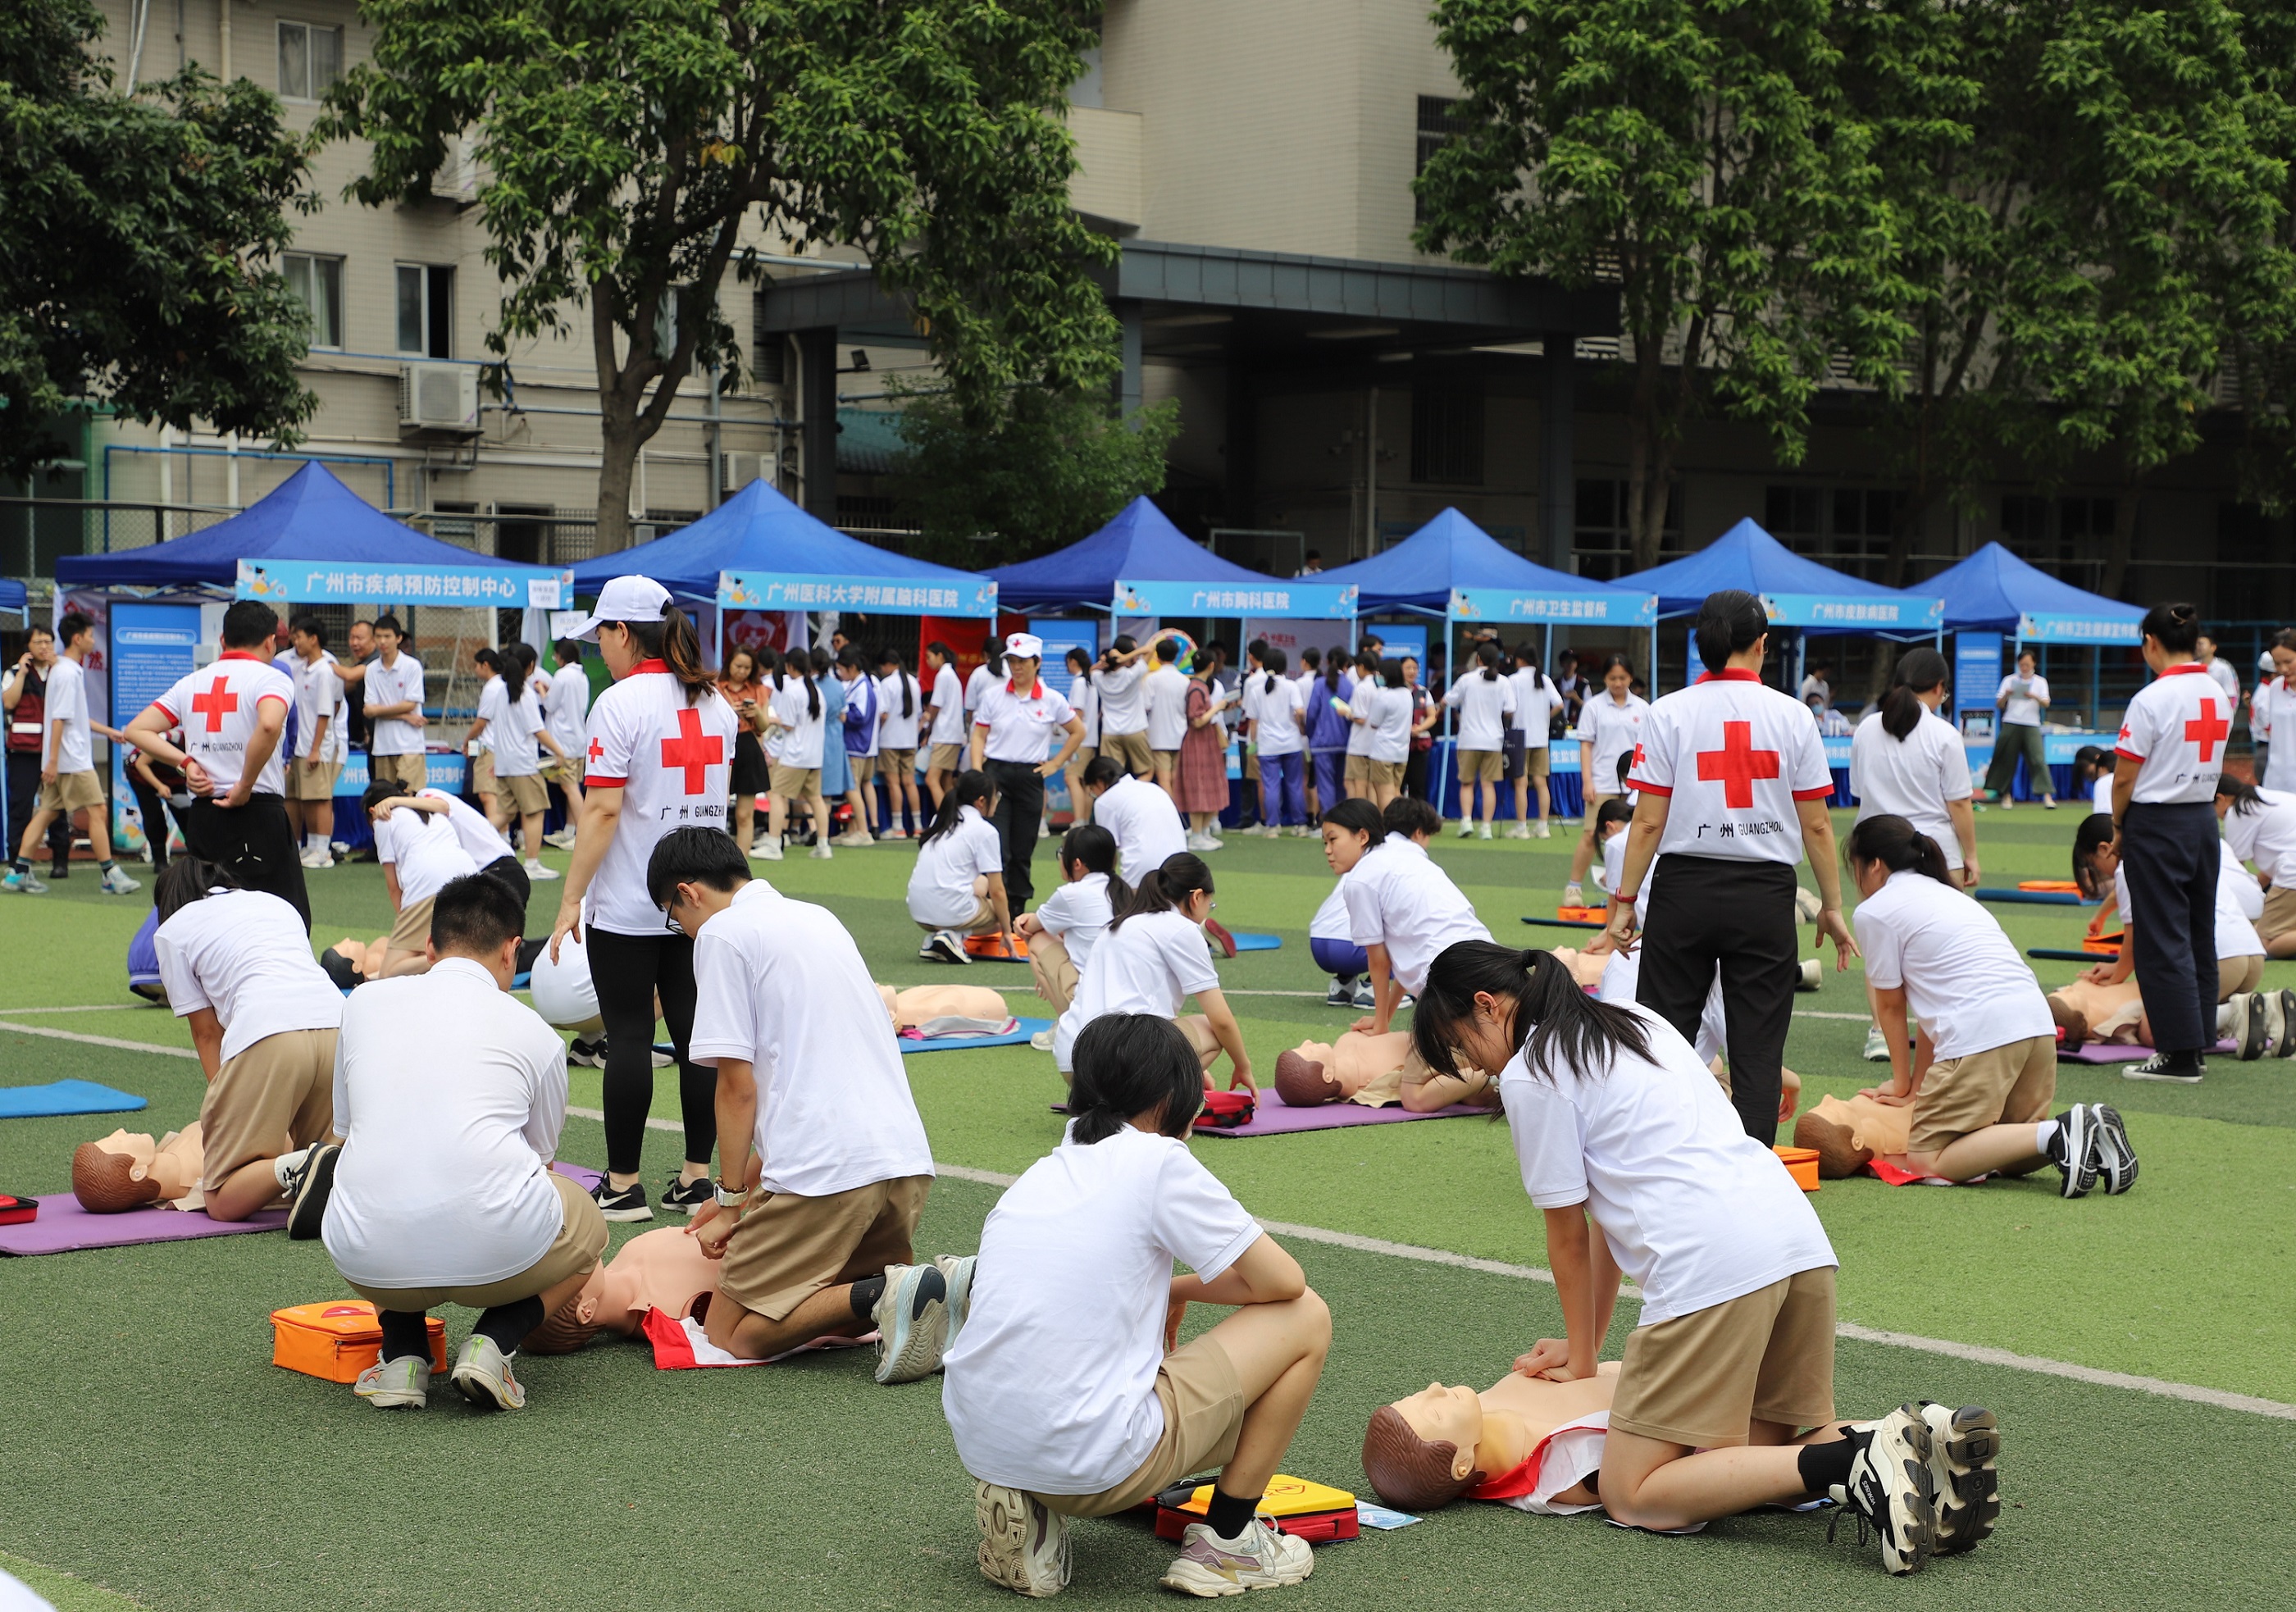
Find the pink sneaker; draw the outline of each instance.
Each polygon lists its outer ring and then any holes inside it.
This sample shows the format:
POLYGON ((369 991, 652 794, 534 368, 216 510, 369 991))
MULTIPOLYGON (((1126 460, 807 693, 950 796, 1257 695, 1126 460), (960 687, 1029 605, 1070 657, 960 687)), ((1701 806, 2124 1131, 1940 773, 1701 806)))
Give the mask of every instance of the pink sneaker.
POLYGON ((1205 1523, 1191 1523, 1184 1532, 1182 1551, 1159 1583, 1162 1587, 1203 1598, 1223 1597, 1258 1589, 1300 1583, 1314 1570, 1311 1549, 1305 1541, 1278 1533, 1263 1518, 1255 1518, 1240 1540, 1223 1540, 1205 1523))

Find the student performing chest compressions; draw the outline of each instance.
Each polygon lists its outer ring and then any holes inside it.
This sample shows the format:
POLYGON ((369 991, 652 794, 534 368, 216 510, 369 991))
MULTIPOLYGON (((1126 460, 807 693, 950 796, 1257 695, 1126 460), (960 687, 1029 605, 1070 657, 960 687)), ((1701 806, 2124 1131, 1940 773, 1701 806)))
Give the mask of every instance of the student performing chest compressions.
MULTIPOLYGON (((1071 1003, 1084 967, 1113 920, 1116 902, 1128 900, 1131 892, 1114 880, 1116 841, 1107 830, 1091 822, 1070 829, 1062 841, 1058 857, 1065 882, 1034 912, 1017 918, 1014 927, 1028 945, 1030 970, 1038 994, 1050 1004, 1056 1019, 1071 1003)), ((1050 1031, 1040 1032, 1041 1051, 1051 1051, 1053 1038, 1050 1031)))

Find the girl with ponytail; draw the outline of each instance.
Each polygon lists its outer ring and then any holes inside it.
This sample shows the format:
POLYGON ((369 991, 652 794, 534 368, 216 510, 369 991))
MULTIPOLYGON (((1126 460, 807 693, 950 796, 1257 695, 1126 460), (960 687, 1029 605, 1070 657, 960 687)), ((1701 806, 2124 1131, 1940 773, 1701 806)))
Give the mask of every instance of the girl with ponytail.
POLYGON ((825 743, 838 743, 841 763, 841 737, 830 738, 822 691, 815 680, 811 651, 794 646, 783 659, 781 668, 774 678, 769 718, 776 730, 775 742, 768 746, 771 765, 767 836, 757 853, 767 860, 780 860, 791 804, 802 799, 814 829, 813 859, 828 859, 833 855, 829 831, 830 822, 824 776, 825 743))
POLYGON ((885 839, 907 839, 911 822, 921 836, 926 822, 917 785, 916 761, 921 738, 923 691, 898 650, 887 649, 879 653, 877 691, 881 714, 879 735, 879 774, 885 781, 887 812, 885 839))
MULTIPOLYGON (((2269 957, 2296 957, 2296 795, 2255 786, 2227 773, 2217 781, 2215 805, 2227 847, 2235 861, 2253 863, 2264 884, 2260 910, 2254 923, 2269 957)), ((2283 1011, 2284 1027, 2277 1045, 2282 1056, 2296 1053, 2296 1019, 2283 1011)))
POLYGON ((1257 752, 1261 814, 1259 836, 1272 839, 1283 832, 1303 837, 1307 832, 1308 809, 1305 795, 1306 741, 1302 730, 1307 700, 1300 683, 1286 675, 1289 657, 1280 646, 1265 646, 1259 653, 1262 671, 1247 683, 1244 704, 1248 737, 1257 752))
POLYGON ((1004 872, 1004 843, 990 818, 996 799, 993 781, 984 771, 964 771, 942 792, 935 820, 922 836, 906 892, 908 912, 928 936, 919 953, 926 960, 964 964, 972 961, 963 944, 966 935, 995 933, 1004 937, 1009 953, 1018 955, 1004 872))
MULTIPOLYGON (((1994 1418, 1967 1407, 1934 1436, 1914 1403, 1859 1431, 1836 1420, 1833 1396, 1835 1256, 1812 1208, 1767 1144, 1754 1140, 1683 1036, 1649 1008, 1591 1001, 1562 962, 1546 952, 1463 941, 1434 960, 1412 1030, 1417 1053, 1434 1069, 1495 1068, 1525 1191, 1540 1212, 1567 1336, 1541 1340, 1515 1363, 1522 1373, 1567 1381, 1594 1376, 1624 1274, 1643 1290, 1643 1306, 1620 1368, 1601 1469, 1600 1500, 1612 1520, 1633 1527, 1685 1528, 1760 1505, 1829 1493, 1882 1532, 1885 1567, 1906 1573, 1926 1560, 1939 1519, 1924 1458, 1939 1438, 1952 1438, 1989 1494, 1994 1418)), ((1974 1506, 1964 1511, 1964 1549, 1987 1532, 1974 1506)))
POLYGON ((1073 1073, 1076 1041, 1090 1023, 1109 1013, 1149 1013, 1175 1021, 1196 1052, 1204 1087, 1211 1090, 1210 1067, 1224 1051, 1231 1060, 1230 1089, 1257 1092, 1249 1056, 1210 961, 1203 928, 1216 906, 1212 877, 1200 855, 1181 851, 1147 872, 1134 888, 1082 968, 1074 999, 1055 1025, 1052 1049, 1063 1076, 1073 1073), (1188 996, 1195 996, 1201 1012, 1182 1018, 1179 1009, 1188 996))
POLYGON ((1899 658, 1879 709, 1860 722, 1853 737, 1849 765, 1850 792, 1858 799, 1858 822, 1890 814, 1907 820, 1941 848, 1957 887, 1973 888, 1980 878, 1968 765, 1959 733, 1936 715, 1950 687, 1944 658, 1932 649, 1917 648, 1899 658))

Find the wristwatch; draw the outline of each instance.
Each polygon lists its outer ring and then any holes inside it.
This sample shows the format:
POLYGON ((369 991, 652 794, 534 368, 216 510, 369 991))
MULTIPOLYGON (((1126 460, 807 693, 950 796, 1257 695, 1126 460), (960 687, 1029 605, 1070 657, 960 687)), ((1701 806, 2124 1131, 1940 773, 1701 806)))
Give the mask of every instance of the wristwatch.
POLYGON ((718 1207, 728 1208, 738 1207, 746 1200, 747 1190, 736 1191, 729 1188, 721 1181, 712 1181, 714 1200, 718 1207))

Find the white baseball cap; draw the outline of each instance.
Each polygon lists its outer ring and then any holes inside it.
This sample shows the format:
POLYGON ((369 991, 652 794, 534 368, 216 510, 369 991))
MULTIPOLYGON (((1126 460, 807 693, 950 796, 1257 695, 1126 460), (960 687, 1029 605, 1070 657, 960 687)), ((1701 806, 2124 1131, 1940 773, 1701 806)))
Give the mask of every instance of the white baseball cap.
POLYGON ((598 627, 606 622, 646 623, 660 620, 663 608, 673 601, 668 591, 652 578, 638 574, 611 578, 601 590, 592 612, 568 636, 578 639, 594 639, 598 627))
POLYGON ((1023 632, 1015 632, 1005 638, 1004 653, 1009 657, 1042 659, 1044 647, 1042 639, 1037 635, 1023 632))

